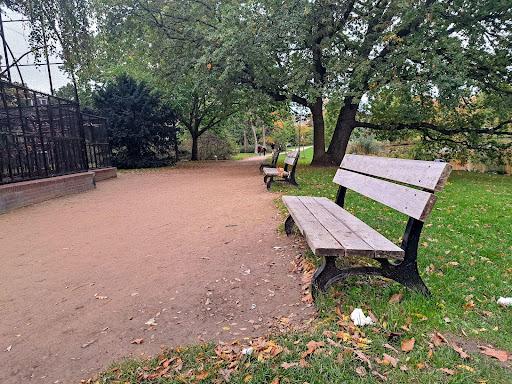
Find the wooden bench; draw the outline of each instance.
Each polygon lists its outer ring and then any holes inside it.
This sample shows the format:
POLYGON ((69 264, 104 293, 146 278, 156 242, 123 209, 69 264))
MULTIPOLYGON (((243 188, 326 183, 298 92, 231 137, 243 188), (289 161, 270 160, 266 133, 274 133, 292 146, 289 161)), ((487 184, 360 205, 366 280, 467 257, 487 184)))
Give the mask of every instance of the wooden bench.
POLYGON ((300 230, 314 254, 323 257, 323 262, 314 275, 312 283, 313 296, 351 275, 377 275, 391 279, 428 296, 430 292, 420 277, 417 267, 417 254, 420 237, 424 222, 431 212, 436 200, 435 192, 442 190, 451 171, 451 166, 447 163, 352 155, 346 155, 332 182, 339 185, 337 197, 335 202, 323 197, 283 196, 283 200, 289 211, 289 215, 285 223, 285 232, 290 235, 295 224, 300 230), (343 208, 347 189, 357 192, 408 216, 401 246, 399 247, 375 230, 343 208), (360 256, 375 259, 381 267, 354 267, 340 270, 335 264, 336 258, 345 256, 360 256))
POLYGON ((270 163, 264 163, 266 162, 261 163, 259 169, 261 173, 263 172, 263 168, 266 167, 272 168, 276 168, 278 159, 281 152, 281 148, 276 146, 272 153, 272 158, 270 163))
POLYGON ((273 182, 287 182, 293 185, 298 186, 298 185, 295 179, 295 174, 297 165, 299 158, 299 151, 294 151, 287 154, 284 164, 284 171, 281 175, 276 167, 264 167, 263 170, 264 178, 264 182, 269 190, 273 182))

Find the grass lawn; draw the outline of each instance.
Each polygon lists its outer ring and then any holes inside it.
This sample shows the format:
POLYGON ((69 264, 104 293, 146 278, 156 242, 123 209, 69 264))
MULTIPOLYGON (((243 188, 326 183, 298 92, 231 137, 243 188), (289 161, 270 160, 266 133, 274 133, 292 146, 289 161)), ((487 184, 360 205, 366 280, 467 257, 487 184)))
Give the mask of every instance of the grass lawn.
MULTIPOLYGON (((239 353, 243 342, 222 346, 209 344, 175 349, 151 360, 122 362, 101 375, 100 383, 206 383, 225 382, 223 377, 230 376, 231 383, 361 383, 386 381, 392 383, 512 383, 512 355, 505 364, 480 353, 477 346, 490 344, 501 350, 512 351, 512 308, 499 307, 495 300, 500 296, 512 296, 512 177, 454 171, 445 190, 438 195, 439 199, 422 235, 418 261, 420 272, 434 296, 429 299, 406 290, 400 285, 377 278, 354 277, 335 288, 317 302, 318 316, 306 331, 292 331, 251 343, 255 352, 250 356, 239 353), (357 329, 347 317, 356 306, 371 312, 378 320, 377 325, 357 329), (431 339, 434 332, 439 332, 448 339, 449 343, 431 339), (414 338, 414 346, 410 352, 401 351, 402 342, 411 343, 414 338), (458 338, 463 351, 455 352, 453 340, 458 338), (394 294, 403 294, 399 302, 388 303, 394 294)), ((346 208, 388 237, 399 243, 406 221, 405 216, 352 192, 347 193, 346 208)), ((337 186, 331 182, 336 169, 321 169, 304 166, 311 158, 308 149, 301 160, 297 173, 299 188, 278 184, 272 188, 290 194, 335 197, 337 186)), ((308 250, 306 259, 318 263, 308 250)), ((284 211, 282 204, 277 200, 278 207, 284 211)))

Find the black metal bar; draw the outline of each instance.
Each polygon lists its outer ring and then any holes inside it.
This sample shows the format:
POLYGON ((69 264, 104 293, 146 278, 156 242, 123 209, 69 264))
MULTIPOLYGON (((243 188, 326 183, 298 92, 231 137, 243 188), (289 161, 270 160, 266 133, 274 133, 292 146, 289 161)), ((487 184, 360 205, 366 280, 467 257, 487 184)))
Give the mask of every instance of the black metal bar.
POLYGON ((37 127, 39 134, 40 144, 42 153, 43 161, 43 165, 45 172, 45 176, 47 177, 49 176, 48 167, 48 161, 46 153, 46 148, 44 142, 44 138, 42 130, 42 125, 40 113, 39 108, 39 101, 35 92, 33 92, 33 100, 35 107, 36 117, 37 123, 37 127))
POLYGON ((11 154, 9 142, 9 136, 7 135, 11 134, 11 123, 10 116, 9 112, 7 108, 7 104, 5 90, 5 86, 3 82, 1 82, 0 85, 0 89, 2 100, 3 105, 5 109, 7 124, 8 133, 6 133, 5 138, 7 157, 7 162, 10 181, 11 180, 13 179, 13 175, 11 161, 11 154))
POLYGON ((10 70, 9 60, 8 56, 7 47, 7 42, 6 42, 4 30, 3 25, 3 21, 1 9, 0 10, 0 34, 2 41, 4 53, 4 58, 6 63, 7 71, 7 76, 9 81, 12 81, 10 70))

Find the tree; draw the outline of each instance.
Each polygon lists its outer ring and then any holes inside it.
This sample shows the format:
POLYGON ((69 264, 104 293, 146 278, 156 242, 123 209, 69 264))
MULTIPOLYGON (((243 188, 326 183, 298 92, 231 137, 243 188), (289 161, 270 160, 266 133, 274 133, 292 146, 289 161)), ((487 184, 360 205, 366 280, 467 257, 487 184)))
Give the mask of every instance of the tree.
POLYGON ((145 82, 137 81, 125 74, 117 77, 98 90, 94 97, 95 105, 100 114, 107 118, 109 139, 113 152, 115 165, 123 168, 146 167, 166 165, 172 163, 174 159, 170 156, 176 140, 175 121, 176 117, 173 111, 162 104, 161 96, 158 92, 152 91, 145 82))
MULTIPOLYGON (((31 27, 29 37, 31 46, 37 58, 45 54, 52 52, 59 55, 63 61, 63 68, 71 77, 76 87, 77 75, 83 68, 88 66, 89 62, 92 58, 92 40, 90 20, 90 0, 75 0, 71 1, 53 0, 0 0, 0 4, 4 3, 7 7, 24 15, 30 20, 31 27)), ((78 100, 78 91, 74 95, 78 100)))
POLYGON ((109 0, 96 3, 99 31, 98 40, 100 44, 103 68, 96 67, 96 74, 100 72, 99 78, 107 78, 114 71, 125 70, 137 78, 144 78, 163 93, 167 101, 176 112, 180 124, 190 133, 192 141, 191 160, 198 160, 198 141, 205 132, 218 127, 237 111, 243 103, 244 94, 235 88, 232 83, 222 78, 221 66, 212 64, 205 55, 207 41, 201 37, 204 32, 204 26, 209 18, 215 19, 215 11, 206 3, 194 1, 173 1, 169 2, 151 1, 129 1, 109 0), (180 38, 178 32, 188 37, 180 38))
POLYGON ((455 128, 440 122, 434 124, 431 120, 413 119, 408 115, 400 114, 392 124, 381 125, 371 121, 371 116, 361 116, 362 100, 371 100, 380 93, 390 89, 404 91, 416 97, 435 96, 437 102, 456 112, 459 102, 477 92, 485 91, 498 95, 510 94, 510 79, 512 10, 509 1, 494 1, 388 0, 356 1, 300 0, 289 2, 274 0, 259 0, 239 3, 219 3, 223 17, 209 32, 211 51, 209 55, 217 62, 230 62, 225 71, 240 74, 239 81, 278 100, 291 100, 310 109, 314 127, 314 151, 313 164, 339 164, 346 150, 350 136, 356 127, 384 130, 407 129, 449 137, 453 135, 510 136, 511 119, 509 115, 491 124, 487 121, 455 128), (324 104, 325 99, 339 100, 336 124, 327 150, 325 149, 324 104))

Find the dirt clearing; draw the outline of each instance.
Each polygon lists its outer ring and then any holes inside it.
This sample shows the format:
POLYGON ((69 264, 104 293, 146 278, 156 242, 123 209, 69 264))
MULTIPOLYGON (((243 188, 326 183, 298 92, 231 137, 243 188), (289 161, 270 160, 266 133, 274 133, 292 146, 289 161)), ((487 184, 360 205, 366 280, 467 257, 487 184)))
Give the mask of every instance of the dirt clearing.
POLYGON ((207 340, 227 340, 266 333, 273 319, 285 316, 297 321, 307 316, 309 311, 301 302, 300 276, 290 272, 292 262, 298 251, 290 240, 275 231, 281 219, 273 203, 277 195, 267 192, 254 160, 187 164, 175 169, 124 172, 116 179, 99 183, 96 190, 47 202, 0 215, 0 383, 71 383, 90 376, 120 358, 157 353, 162 347, 207 340), (136 339, 143 339, 141 344, 131 343, 136 339))

